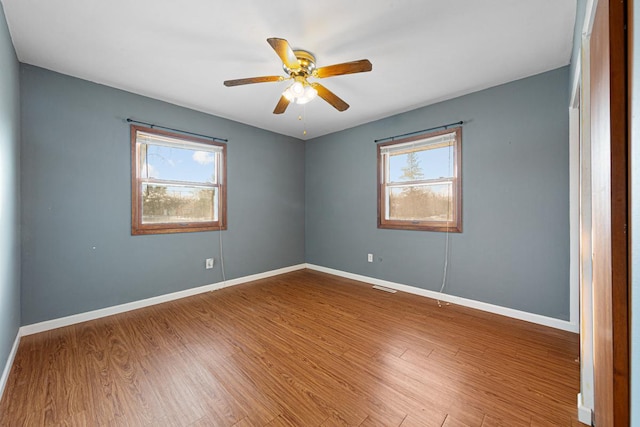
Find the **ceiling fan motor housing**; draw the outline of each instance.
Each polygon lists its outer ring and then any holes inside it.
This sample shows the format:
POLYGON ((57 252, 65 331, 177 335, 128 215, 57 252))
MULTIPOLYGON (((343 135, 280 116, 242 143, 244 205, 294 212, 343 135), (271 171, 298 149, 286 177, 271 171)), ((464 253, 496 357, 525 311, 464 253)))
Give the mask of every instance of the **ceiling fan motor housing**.
POLYGON ((311 75, 316 68, 315 60, 315 56, 309 52, 304 50, 294 50, 293 52, 298 60, 299 68, 292 69, 283 64, 283 68, 286 73, 293 77, 299 76, 302 77, 307 77, 311 75))

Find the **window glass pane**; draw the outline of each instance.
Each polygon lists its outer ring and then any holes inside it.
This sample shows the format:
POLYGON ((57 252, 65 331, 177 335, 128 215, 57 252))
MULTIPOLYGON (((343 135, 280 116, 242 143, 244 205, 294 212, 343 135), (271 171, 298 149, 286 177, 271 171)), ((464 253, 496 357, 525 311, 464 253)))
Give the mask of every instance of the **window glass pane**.
POLYGON ((189 186, 176 186, 149 184, 142 184, 142 222, 147 224, 160 223, 179 223, 213 221, 217 221, 218 217, 217 207, 218 189, 189 186))
POLYGON ((214 152, 191 149, 186 149, 148 144, 141 144, 140 155, 141 153, 141 174, 142 178, 149 178, 189 182, 200 182, 215 183, 216 175, 216 156, 219 155, 214 152))
POLYGON ((438 179, 444 177, 451 177, 453 173, 453 150, 451 146, 429 149, 400 154, 393 154, 389 155, 389 182, 402 182, 422 180, 438 179))
POLYGON ((451 195, 451 183, 445 184, 410 186, 389 189, 389 198, 388 202, 389 210, 388 219, 394 220, 435 221, 452 221, 454 216, 454 208, 451 195))

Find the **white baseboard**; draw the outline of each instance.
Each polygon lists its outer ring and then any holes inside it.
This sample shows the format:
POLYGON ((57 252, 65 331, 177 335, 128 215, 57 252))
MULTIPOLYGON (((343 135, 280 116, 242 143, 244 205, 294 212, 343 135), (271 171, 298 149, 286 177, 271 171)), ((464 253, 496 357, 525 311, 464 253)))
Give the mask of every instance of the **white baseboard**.
POLYGON ((249 282, 306 268, 305 264, 297 265, 252 275, 243 277, 185 290, 119 305, 77 314, 24 326, 20 327, 20 335, 24 336, 46 331, 83 322, 100 318, 137 309, 179 299, 198 294, 216 290, 249 282))
POLYGON ((575 333, 579 333, 579 326, 577 324, 562 320, 540 315, 504 307, 482 302, 424 289, 365 276, 346 272, 312 264, 306 264, 306 268, 346 278, 393 289, 422 296, 468 307, 509 317, 567 331, 575 333))
POLYGON ((563 330, 579 333, 578 325, 566 321, 477 301, 406 285, 333 269, 312 264, 301 264, 297 265, 216 283, 199 287, 123 304, 28 325, 20 327, 19 336, 24 336, 83 322, 133 310, 227 287, 307 268, 359 281, 460 305, 563 330))
POLYGON ((5 387, 7 383, 12 366, 16 355, 20 340, 21 336, 20 330, 18 330, 15 340, 8 358, 5 365, 4 369, 0 378, 0 399, 1 401, 4 391, 5 387))
POLYGON ((580 422, 590 426, 592 425, 592 410, 584 406, 583 407, 583 403, 582 394, 578 393, 577 397, 578 415, 578 419, 580 422))

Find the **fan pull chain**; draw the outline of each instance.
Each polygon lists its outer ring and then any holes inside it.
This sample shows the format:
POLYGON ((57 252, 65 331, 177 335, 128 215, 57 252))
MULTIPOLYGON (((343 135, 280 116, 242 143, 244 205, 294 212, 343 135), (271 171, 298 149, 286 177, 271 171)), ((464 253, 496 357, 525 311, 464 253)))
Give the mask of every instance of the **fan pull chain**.
POLYGON ((306 125, 306 105, 303 105, 303 114, 298 117, 298 120, 303 122, 303 135, 305 135, 307 134, 306 125))

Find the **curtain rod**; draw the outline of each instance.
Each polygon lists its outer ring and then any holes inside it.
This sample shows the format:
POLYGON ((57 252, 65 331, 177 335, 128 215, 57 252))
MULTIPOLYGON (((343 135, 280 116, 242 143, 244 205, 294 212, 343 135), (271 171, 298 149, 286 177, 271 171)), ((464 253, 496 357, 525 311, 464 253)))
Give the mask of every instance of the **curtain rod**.
POLYGON ((397 138, 402 137, 409 136, 426 132, 443 128, 446 129, 449 127, 454 126, 463 125, 464 121, 461 121, 453 123, 430 128, 417 131, 403 134, 384 138, 374 140, 375 143, 377 143, 388 140, 393 140, 397 138))
POLYGON ((205 135, 177 129, 148 123, 131 119, 130 117, 125 120, 130 123, 134 123, 138 124, 145 125, 151 128, 158 128, 171 131, 187 134, 204 138, 211 139, 214 141, 225 142, 225 143, 229 141, 226 139, 205 135))

